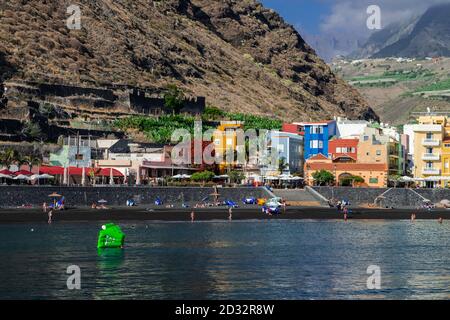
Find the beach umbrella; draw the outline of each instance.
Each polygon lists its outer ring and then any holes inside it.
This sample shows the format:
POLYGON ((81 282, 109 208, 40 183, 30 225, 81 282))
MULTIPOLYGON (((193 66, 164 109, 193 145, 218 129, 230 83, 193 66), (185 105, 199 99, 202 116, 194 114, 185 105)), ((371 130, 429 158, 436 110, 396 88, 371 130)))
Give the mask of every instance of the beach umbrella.
POLYGON ((53 198, 53 203, 55 207, 56 204, 56 198, 61 197, 61 195, 60 195, 55 192, 51 193, 53 194, 47 195, 52 198, 53 198))
POLYGON ((83 165, 82 172, 81 185, 84 186, 85 186, 86 182, 86 171, 84 166, 83 165))
POLYGON ((30 177, 31 180, 49 179, 53 179, 54 177, 54 176, 47 174, 35 174, 30 177))
POLYGON ((22 175, 29 176, 33 175, 33 173, 27 170, 19 170, 21 171, 17 171, 13 173, 13 174, 17 176, 22 175))
POLYGON ((31 180, 31 178, 25 175, 20 174, 20 175, 17 176, 12 179, 16 180, 31 180))
POLYGON ((51 193, 53 194, 48 195, 48 197, 60 197, 63 196, 55 192, 51 193))
POLYGON ((0 171, 0 175, 1 174, 12 176, 14 173, 11 171, 7 169, 4 169, 0 171))

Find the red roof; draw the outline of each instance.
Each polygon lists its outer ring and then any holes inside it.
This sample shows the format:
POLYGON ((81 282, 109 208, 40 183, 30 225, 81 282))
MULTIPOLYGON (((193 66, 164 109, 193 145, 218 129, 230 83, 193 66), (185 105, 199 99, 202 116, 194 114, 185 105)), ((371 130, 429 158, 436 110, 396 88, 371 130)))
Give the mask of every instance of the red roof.
POLYGON ((350 158, 356 161, 357 159, 353 156, 350 154, 337 154, 334 158, 334 160, 341 158, 350 158))
POLYGON ((316 155, 307 159, 307 161, 314 160, 330 160, 329 158, 324 155, 320 153, 316 155))

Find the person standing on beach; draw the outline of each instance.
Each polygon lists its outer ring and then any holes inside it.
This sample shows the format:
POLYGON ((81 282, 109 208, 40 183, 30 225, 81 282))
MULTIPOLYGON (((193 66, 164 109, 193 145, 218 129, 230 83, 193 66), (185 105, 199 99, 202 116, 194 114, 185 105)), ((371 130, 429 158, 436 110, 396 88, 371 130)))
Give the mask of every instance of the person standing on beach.
POLYGON ((441 216, 438 220, 439 224, 442 224, 443 223, 443 219, 441 216))
POLYGON ((48 213, 48 224, 51 224, 52 223, 52 219, 53 209, 51 209, 48 213))
POLYGON ((345 207, 343 211, 344 211, 344 221, 347 222, 348 220, 348 211, 346 207, 345 207))
POLYGON ((47 211, 47 209, 48 207, 46 202, 44 202, 43 205, 43 212, 46 213, 47 211))
POLYGON ((414 213, 411 215, 411 222, 415 222, 416 216, 414 213))
POLYGON ((194 222, 195 218, 195 214, 193 210, 191 213, 191 222, 194 222))
POLYGON ((228 218, 230 222, 232 219, 232 207, 230 206, 228 211, 229 215, 228 218))

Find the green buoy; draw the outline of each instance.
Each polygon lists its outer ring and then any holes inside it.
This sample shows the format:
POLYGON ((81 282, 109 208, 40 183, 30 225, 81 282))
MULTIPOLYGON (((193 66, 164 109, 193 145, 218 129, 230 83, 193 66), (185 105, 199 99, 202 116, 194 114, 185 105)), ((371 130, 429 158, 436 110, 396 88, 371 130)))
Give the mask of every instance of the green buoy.
POLYGON ((125 234, 121 231, 120 227, 111 222, 107 224, 103 225, 101 230, 99 231, 97 249, 109 248, 119 248, 123 247, 125 238, 125 234))

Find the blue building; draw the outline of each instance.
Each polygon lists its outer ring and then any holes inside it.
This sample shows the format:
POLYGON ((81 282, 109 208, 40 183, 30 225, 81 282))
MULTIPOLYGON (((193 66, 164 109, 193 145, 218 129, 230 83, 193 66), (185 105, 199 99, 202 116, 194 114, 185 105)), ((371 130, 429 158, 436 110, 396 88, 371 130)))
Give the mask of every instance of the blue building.
POLYGON ((329 152, 328 151, 329 148, 328 143, 331 137, 336 136, 337 132, 336 120, 320 122, 311 122, 299 123, 300 126, 303 126, 304 130, 304 159, 306 160, 313 156, 320 154, 325 155, 327 158, 329 152))

